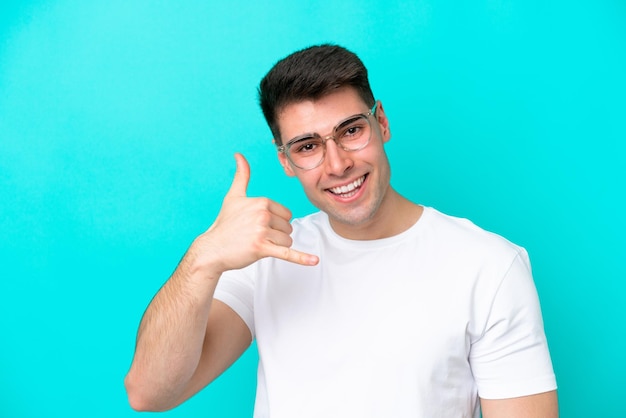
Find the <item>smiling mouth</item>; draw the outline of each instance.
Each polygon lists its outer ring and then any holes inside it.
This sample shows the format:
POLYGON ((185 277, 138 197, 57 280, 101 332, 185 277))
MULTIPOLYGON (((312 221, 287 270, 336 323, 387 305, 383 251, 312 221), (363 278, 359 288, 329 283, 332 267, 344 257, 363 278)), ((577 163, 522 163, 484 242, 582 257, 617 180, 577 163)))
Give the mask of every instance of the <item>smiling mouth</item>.
POLYGON ((346 198, 353 196, 358 190, 363 183, 366 177, 365 175, 350 183, 342 186, 326 189, 333 194, 341 197, 346 198))

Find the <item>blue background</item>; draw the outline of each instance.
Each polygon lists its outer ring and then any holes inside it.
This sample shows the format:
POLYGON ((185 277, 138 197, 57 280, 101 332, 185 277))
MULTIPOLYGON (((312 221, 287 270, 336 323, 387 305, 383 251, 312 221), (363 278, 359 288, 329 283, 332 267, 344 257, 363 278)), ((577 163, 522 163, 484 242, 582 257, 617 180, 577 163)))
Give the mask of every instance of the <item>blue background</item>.
MULTIPOLYGON (((623 417, 626 335, 624 183, 626 124, 626 2, 616 0, 580 1, 489 0, 485 1, 412 1, 252 2, 113 0, 3 1, 0 16, 0 417, 132 417, 122 384, 132 356, 137 325, 152 296, 165 281, 194 237, 211 225, 234 173, 234 151, 246 154, 253 170, 249 193, 274 198, 300 216, 313 210, 295 181, 282 175, 256 100, 256 85, 273 63, 294 50, 319 42, 337 42, 357 52, 370 70, 372 86, 390 118, 393 137, 387 148, 392 162, 394 187, 413 200, 471 220, 526 247, 530 252, 558 382, 562 417, 623 417)), ((256 353, 252 349, 208 389, 164 417, 250 417, 254 400, 256 353)))

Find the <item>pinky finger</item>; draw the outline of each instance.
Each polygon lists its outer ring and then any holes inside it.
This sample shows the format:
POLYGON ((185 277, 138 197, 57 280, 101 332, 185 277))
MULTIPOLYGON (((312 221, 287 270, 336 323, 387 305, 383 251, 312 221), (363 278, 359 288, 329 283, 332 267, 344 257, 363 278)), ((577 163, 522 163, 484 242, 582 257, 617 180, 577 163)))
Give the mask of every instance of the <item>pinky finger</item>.
POLYGON ((270 256, 290 262, 302 265, 309 266, 313 266, 319 264, 319 257, 315 255, 310 254, 298 251, 288 247, 274 245, 272 250, 270 256))

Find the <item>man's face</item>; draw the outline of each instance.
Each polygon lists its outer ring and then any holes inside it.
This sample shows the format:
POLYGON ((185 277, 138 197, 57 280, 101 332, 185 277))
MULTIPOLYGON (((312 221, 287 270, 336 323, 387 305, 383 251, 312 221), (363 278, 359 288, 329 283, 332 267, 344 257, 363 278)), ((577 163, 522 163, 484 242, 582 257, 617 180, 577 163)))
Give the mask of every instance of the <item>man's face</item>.
MULTIPOLYGON (((326 141, 326 154, 323 163, 312 170, 304 170, 292 165, 283 153, 279 153, 279 159, 287 175, 297 177, 302 184, 305 194, 315 206, 329 215, 331 224, 336 232, 345 237, 363 237, 368 227, 379 221, 385 222, 385 213, 389 214, 389 210, 381 210, 385 205, 389 189, 390 171, 389 163, 383 146, 390 138, 388 122, 380 102, 374 115, 369 117, 371 128, 371 139, 366 147, 357 151, 345 151, 332 140, 326 141)), ((308 100, 288 105, 278 113, 278 124, 283 142, 286 143, 295 137, 308 133, 317 133, 324 137, 330 135, 338 122, 357 114, 365 114, 370 110, 353 88, 346 87, 314 101, 308 100)))

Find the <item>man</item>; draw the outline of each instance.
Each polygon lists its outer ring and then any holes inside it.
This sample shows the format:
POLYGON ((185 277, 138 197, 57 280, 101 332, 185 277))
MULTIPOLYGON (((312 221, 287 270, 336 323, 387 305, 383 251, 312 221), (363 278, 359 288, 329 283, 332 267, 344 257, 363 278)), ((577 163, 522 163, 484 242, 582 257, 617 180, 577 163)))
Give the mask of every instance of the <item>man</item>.
POLYGON ((273 201, 245 196, 250 170, 244 157, 236 154, 237 172, 215 223, 194 241, 175 272, 151 302, 140 325, 135 356, 126 383, 131 405, 138 410, 165 410, 180 404, 214 380, 256 339, 260 355, 255 417, 478 417, 482 408, 483 417, 558 417, 555 380, 543 330, 541 314, 525 250, 462 219, 453 218, 406 200, 390 186, 390 166, 383 146, 392 137, 382 102, 374 100, 363 64, 354 54, 338 46, 322 45, 300 50, 276 64, 260 83, 260 103, 278 148, 278 158, 287 175, 298 177, 308 198, 321 211, 290 223, 291 211, 273 201))

